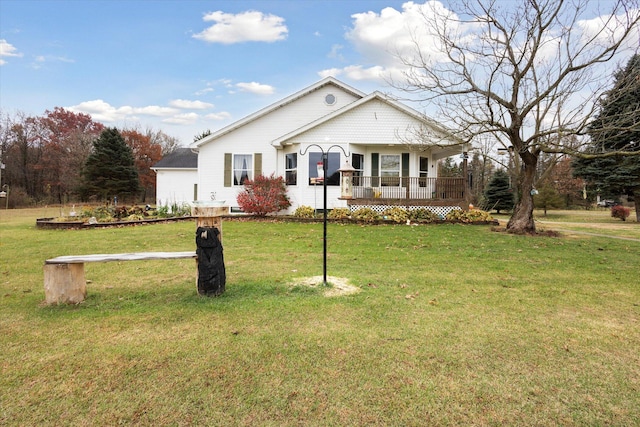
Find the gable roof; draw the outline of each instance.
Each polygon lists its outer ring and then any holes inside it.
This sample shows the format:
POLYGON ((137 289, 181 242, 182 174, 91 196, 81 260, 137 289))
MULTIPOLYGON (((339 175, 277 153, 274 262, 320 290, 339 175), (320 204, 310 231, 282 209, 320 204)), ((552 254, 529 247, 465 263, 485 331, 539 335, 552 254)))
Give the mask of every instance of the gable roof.
POLYGON ((283 99, 262 109, 239 120, 215 132, 210 135, 195 142, 190 147, 196 151, 199 147, 235 130, 254 120, 264 116, 321 88, 328 85, 334 85, 351 94, 359 98, 365 97, 364 93, 341 82, 333 77, 328 77, 283 99))
POLYGON ((376 100, 380 101, 406 114, 427 125, 435 131, 450 138, 454 141, 450 145, 458 145, 463 143, 459 138, 455 137, 446 129, 428 117, 414 109, 376 90, 375 92, 345 106, 340 109, 307 124, 295 130, 272 141, 271 144, 276 147, 282 147, 283 143, 309 130, 321 125, 366 103, 376 100))
POLYGON ((154 170, 159 169, 197 169, 198 164, 198 154, 194 152, 189 148, 177 148, 176 150, 166 155, 159 161, 150 168, 154 170))

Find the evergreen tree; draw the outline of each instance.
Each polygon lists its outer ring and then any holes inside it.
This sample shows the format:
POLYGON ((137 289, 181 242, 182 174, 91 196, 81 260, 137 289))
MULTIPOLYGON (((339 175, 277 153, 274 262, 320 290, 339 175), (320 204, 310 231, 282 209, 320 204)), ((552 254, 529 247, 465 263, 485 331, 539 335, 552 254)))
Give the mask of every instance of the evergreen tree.
POLYGON ((106 128, 93 144, 93 150, 84 165, 81 193, 84 199, 95 195, 102 200, 111 200, 115 197, 130 198, 138 194, 140 190, 139 178, 132 151, 116 128, 106 128))
POLYGON ((579 158, 573 161, 574 175, 584 178, 589 183, 592 190, 596 190, 603 197, 617 198, 621 195, 626 195, 635 200, 637 218, 640 222, 640 128, 638 124, 640 120, 640 55, 636 54, 630 59, 625 68, 616 72, 614 85, 601 102, 599 114, 590 125, 589 132, 591 143, 586 153, 595 153, 600 154, 618 150, 638 152, 637 156, 625 156, 619 155, 597 158, 579 158))
POLYGON ((514 205, 514 198, 512 189, 510 185, 508 174, 503 170, 497 170, 489 182, 485 194, 485 202, 488 210, 495 209, 499 215, 500 210, 511 210, 514 205))
POLYGON ((548 209, 558 208, 562 207, 563 201, 560 195, 554 187, 550 181, 545 181, 540 188, 538 193, 534 197, 534 203, 536 208, 543 209, 545 217, 548 209))
POLYGON ((462 166, 455 163, 454 159, 452 157, 448 157, 438 163, 438 177, 462 177, 462 166))

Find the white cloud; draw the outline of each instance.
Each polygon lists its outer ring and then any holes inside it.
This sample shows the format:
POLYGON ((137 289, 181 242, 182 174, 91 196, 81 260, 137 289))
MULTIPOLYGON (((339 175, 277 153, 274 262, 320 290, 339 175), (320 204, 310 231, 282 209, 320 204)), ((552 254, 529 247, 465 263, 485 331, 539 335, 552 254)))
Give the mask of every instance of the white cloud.
POLYGON ((269 14, 266 15, 261 12, 252 10, 236 14, 225 13, 218 11, 208 13, 202 18, 206 22, 214 21, 214 24, 198 34, 193 35, 194 38, 213 43, 232 44, 250 41, 265 42, 273 42, 286 39, 288 32, 286 25, 284 25, 284 18, 269 14))
POLYGON ((170 115, 176 113, 176 109, 167 107, 155 106, 148 106, 144 107, 127 107, 132 109, 132 111, 136 114, 148 115, 153 116, 161 117, 170 115))
POLYGON ((127 106, 115 107, 101 99, 86 101, 70 107, 64 107, 72 112, 89 114, 95 120, 103 122, 116 122, 122 120, 138 120, 137 115, 143 115, 157 117, 164 117, 178 113, 175 108, 156 106, 135 107, 127 106))
POLYGON ((343 55, 339 52, 344 48, 344 46, 339 44, 336 44, 332 45, 331 50, 327 56, 330 58, 337 59, 341 61, 345 60, 344 59, 343 55))
POLYGON ((30 65, 32 68, 37 70, 43 68, 45 63, 59 62, 68 63, 75 63, 75 61, 61 56, 39 55, 34 57, 33 61, 30 65))
POLYGON ((15 47, 4 39, 0 39, 0 65, 3 65, 7 63, 2 57, 21 57, 24 55, 21 53, 19 53, 15 47))
POLYGON ((256 82, 244 83, 241 82, 236 84, 235 86, 242 91, 260 95, 272 95, 275 91, 274 87, 269 85, 261 84, 256 82))
POLYGON ((180 99, 176 99, 169 102, 170 106, 181 109, 195 109, 199 110, 212 108, 215 106, 212 104, 201 101, 197 101, 199 100, 193 101, 180 99))
MULTIPOLYGON (((475 43, 481 40, 477 37, 482 28, 471 22, 462 23, 452 11, 447 9, 440 0, 426 0, 422 4, 412 1, 405 2, 400 11, 388 6, 379 12, 371 11, 353 14, 351 28, 346 32, 345 37, 361 56, 360 65, 353 65, 340 69, 322 70, 319 75, 346 75, 357 80, 372 79, 377 80, 382 73, 386 77, 400 76, 407 66, 399 60, 399 56, 409 59, 416 54, 416 47, 419 47, 422 58, 433 64, 437 62, 448 61, 440 41, 433 31, 426 23, 443 16, 450 17, 448 30, 459 33, 461 43, 475 43)), ((578 21, 576 27, 583 39, 593 37, 597 34, 596 43, 610 44, 612 39, 619 38, 629 19, 633 19, 640 11, 636 9, 628 9, 626 14, 614 17, 604 15, 587 20, 578 21)), ((553 60, 557 55, 558 44, 546 42, 537 54, 542 60, 553 60)), ((632 50, 637 49, 637 42, 640 38, 640 27, 636 26, 623 47, 632 50)), ((559 35, 551 28, 546 35, 548 42, 559 35)), ((332 49, 330 56, 338 53, 336 49, 332 49)), ((578 44, 579 38, 575 37, 574 41, 578 44)))
POLYGON ((231 118, 231 114, 227 112, 219 112, 221 113, 216 113, 206 114, 205 118, 218 121, 226 120, 231 118))
POLYGON ((195 92, 195 95, 200 96, 215 91, 215 89, 211 87, 206 87, 206 88, 199 90, 195 92))
POLYGON ((331 76, 335 77, 342 76, 354 81, 374 81, 384 83, 386 77, 391 76, 394 78, 402 77, 402 70, 395 67, 390 67, 386 68, 379 66, 364 67, 361 65, 352 65, 342 68, 333 68, 322 70, 317 74, 322 78, 331 76))
POLYGON ((322 80, 323 79, 327 77, 337 77, 341 75, 343 71, 342 69, 338 68, 329 68, 331 69, 326 69, 319 72, 318 73, 318 74, 322 80))
POLYGON ((188 125, 193 124, 199 119, 199 115, 192 112, 190 113, 179 114, 169 118, 163 119, 162 122, 164 123, 180 125, 188 125))
MULTIPOLYGON (((442 51, 438 45, 438 38, 430 33, 429 29, 425 24, 425 20, 436 13, 448 13, 439 1, 430 1, 420 4, 410 1, 403 4, 401 12, 389 6, 383 9, 379 13, 371 11, 352 15, 352 26, 344 36, 360 54, 365 65, 352 65, 340 70, 339 74, 347 75, 356 80, 379 80, 389 76, 398 75, 406 66, 400 61, 399 56, 412 55, 415 51, 416 45, 420 46, 422 53, 434 61, 442 58, 442 51)), ((321 75, 330 73, 335 76, 338 69, 322 70, 321 75)), ((338 54, 337 49, 332 49, 332 53, 338 54)))
POLYGON ((388 71, 381 66, 374 66, 367 68, 358 65, 356 66, 348 66, 343 69, 343 74, 347 76, 349 79, 358 81, 361 80, 381 80, 384 76, 383 74, 388 71))
POLYGON ((101 99, 86 101, 76 105, 65 108, 73 112, 79 113, 83 113, 91 115, 93 119, 98 121, 113 122, 120 120, 126 117, 127 115, 132 113, 131 107, 126 107, 116 108, 101 99))
MULTIPOLYGON (((620 40, 623 34, 624 29, 628 27, 628 20, 636 19, 640 13, 640 9, 628 9, 625 15, 621 15, 613 16, 609 15, 599 16, 589 20, 581 20, 577 22, 577 26, 582 30, 582 36, 584 41, 594 38, 596 43, 603 43, 605 46, 611 44, 613 40, 620 40)), ((640 39, 640 27, 636 25, 632 30, 630 35, 627 38, 623 48, 637 50, 637 44, 640 39)))

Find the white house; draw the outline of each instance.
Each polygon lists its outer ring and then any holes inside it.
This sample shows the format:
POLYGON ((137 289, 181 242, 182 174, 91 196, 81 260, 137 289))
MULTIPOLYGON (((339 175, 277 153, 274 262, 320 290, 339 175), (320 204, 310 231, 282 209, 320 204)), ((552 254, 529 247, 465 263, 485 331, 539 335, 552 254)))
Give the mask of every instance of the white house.
POLYGON ((156 204, 159 206, 168 206, 188 204, 197 198, 198 168, 198 155, 189 148, 180 148, 165 156, 150 169, 156 171, 156 204))
MULTIPOLYGON (((415 110, 377 91, 367 95, 333 78, 329 77, 252 114, 192 144, 190 148, 197 153, 197 200, 224 200, 233 212, 239 210, 236 198, 243 187, 243 182, 260 174, 284 176, 292 204, 290 212, 303 205, 323 210, 322 172, 317 168, 326 152, 327 166, 327 208, 368 206, 379 211, 391 205, 424 206, 443 214, 454 208, 463 207, 467 193, 466 178, 437 179, 436 161, 462 152, 462 144, 443 128, 415 110), (341 199, 340 175, 338 171, 347 162, 355 168, 352 200, 341 199)), ((158 182, 158 194, 167 195, 158 182)))

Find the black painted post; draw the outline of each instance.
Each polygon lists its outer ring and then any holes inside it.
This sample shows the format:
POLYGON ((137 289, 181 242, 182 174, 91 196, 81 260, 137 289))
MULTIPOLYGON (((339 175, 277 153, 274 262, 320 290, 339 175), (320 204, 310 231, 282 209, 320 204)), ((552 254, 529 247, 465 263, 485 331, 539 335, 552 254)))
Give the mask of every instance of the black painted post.
POLYGON ((327 286, 327 214, 327 180, 328 158, 328 154, 331 149, 335 147, 339 148, 344 153, 346 157, 350 157, 340 145, 332 145, 326 150, 316 144, 310 144, 305 150, 300 152, 301 155, 305 155, 308 149, 313 146, 317 147, 322 154, 323 170, 323 199, 324 203, 323 210, 323 285, 327 286))
POLYGON ((328 151, 323 153, 322 157, 323 161, 323 182, 324 198, 323 221, 323 285, 327 286, 327 175, 328 151))

